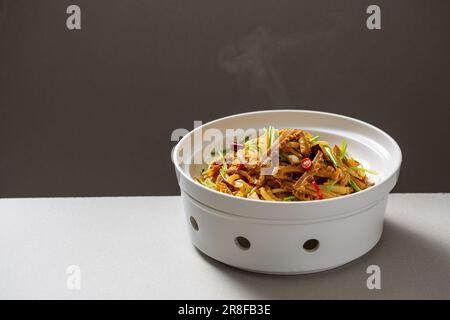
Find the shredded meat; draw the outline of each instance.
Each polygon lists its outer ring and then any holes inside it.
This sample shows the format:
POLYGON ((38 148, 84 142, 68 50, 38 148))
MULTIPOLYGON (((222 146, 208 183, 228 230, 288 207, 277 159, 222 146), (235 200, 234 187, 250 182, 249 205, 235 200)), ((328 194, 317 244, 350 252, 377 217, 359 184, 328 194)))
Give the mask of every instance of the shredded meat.
POLYGON ((220 153, 209 165, 207 170, 203 170, 201 175, 197 180, 208 188, 239 197, 272 201, 307 201, 338 197, 365 189, 373 185, 369 180, 361 163, 348 155, 346 142, 342 144, 342 151, 336 144, 331 148, 326 141, 317 141, 309 132, 298 129, 275 129, 271 127, 265 129, 263 135, 247 140, 239 149, 233 148, 228 152, 220 153))

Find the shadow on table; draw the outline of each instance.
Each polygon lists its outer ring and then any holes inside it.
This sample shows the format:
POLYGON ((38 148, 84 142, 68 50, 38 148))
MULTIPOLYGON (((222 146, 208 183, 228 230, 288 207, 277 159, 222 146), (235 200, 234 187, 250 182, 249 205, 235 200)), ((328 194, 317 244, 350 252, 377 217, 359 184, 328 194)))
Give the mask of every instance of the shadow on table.
POLYGON ((450 299, 450 254, 440 245, 439 240, 412 231, 394 222, 386 220, 382 237, 378 244, 368 253, 362 257, 341 267, 328 271, 312 274, 287 276, 269 275, 260 274, 244 271, 228 266, 209 257, 197 250, 203 259, 222 272, 236 287, 242 298, 267 299, 429 299, 450 299), (366 282, 369 275, 365 271, 369 265, 378 265, 381 269, 381 290, 367 290, 366 282))

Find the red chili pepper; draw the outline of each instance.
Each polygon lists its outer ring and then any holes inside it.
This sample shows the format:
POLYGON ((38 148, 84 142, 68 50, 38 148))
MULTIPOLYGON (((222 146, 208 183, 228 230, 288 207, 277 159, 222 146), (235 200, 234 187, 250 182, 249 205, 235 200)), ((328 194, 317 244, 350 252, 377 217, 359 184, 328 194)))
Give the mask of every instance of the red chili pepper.
POLYGON ((240 163, 238 165, 238 169, 241 170, 245 170, 246 168, 244 164, 240 163))
POLYGON ((306 157, 307 158, 302 159, 301 161, 301 165, 303 169, 308 170, 311 168, 312 164, 312 163, 311 159, 306 157))
POLYGON ((311 183, 314 187, 318 194, 319 198, 319 199, 323 199, 324 197, 322 192, 320 188, 314 180, 311 183))

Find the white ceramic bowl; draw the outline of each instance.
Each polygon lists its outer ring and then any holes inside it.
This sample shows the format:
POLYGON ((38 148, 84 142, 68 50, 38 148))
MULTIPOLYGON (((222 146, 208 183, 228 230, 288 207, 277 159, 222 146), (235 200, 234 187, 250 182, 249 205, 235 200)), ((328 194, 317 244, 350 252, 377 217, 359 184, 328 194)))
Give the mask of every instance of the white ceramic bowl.
MULTIPOLYGON (((402 156, 398 144, 385 132, 367 123, 351 118, 335 114, 302 110, 272 110, 240 114, 213 121, 195 129, 181 139, 174 149, 172 156, 182 196, 186 219, 193 244, 200 250, 209 256, 224 263, 247 270, 265 273, 286 274, 308 273, 330 269, 344 264, 368 252, 378 241, 382 233, 384 216, 388 194, 396 184, 399 173, 402 156), (350 195, 337 198, 303 202, 279 202, 245 199, 221 193, 203 186, 194 180, 193 176, 199 176, 199 166, 182 163, 177 156, 182 148, 191 145, 192 138, 202 130, 214 128, 223 132, 227 129, 242 128, 262 128, 270 125, 279 128, 301 128, 319 136, 333 144, 339 144, 344 138, 347 142, 349 154, 361 161, 364 167, 378 171, 378 175, 369 177, 377 184, 367 189, 350 195)), ((199 146, 193 153, 202 152, 203 146, 199 146)))

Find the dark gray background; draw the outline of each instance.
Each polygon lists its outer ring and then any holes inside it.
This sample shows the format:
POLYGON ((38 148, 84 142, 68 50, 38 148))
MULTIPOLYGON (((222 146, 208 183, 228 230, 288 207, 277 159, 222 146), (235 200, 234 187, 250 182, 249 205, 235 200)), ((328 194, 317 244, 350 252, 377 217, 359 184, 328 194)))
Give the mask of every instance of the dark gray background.
POLYGON ((48 0, 42 1, 0 1, 0 197, 52 196, 151 195, 178 194, 178 188, 169 156, 173 143, 169 141, 172 130, 181 127, 192 129, 194 119, 205 121, 245 111, 287 107, 335 112, 355 117, 378 126, 393 136, 403 148, 404 161, 397 192, 449 192, 449 171, 433 170, 432 165, 446 168, 450 153, 448 144, 449 130, 450 71, 449 60, 450 1, 360 1, 271 1, 267 0, 241 1, 220 0, 122 1, 117 0, 75 1, 48 0), (382 10, 382 31, 367 31, 365 10, 369 4, 378 4, 382 10), (82 8, 82 31, 66 30, 66 6, 77 3, 82 8))

